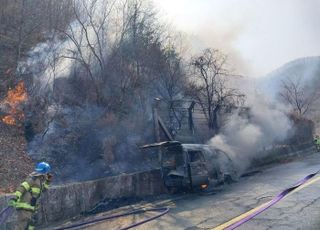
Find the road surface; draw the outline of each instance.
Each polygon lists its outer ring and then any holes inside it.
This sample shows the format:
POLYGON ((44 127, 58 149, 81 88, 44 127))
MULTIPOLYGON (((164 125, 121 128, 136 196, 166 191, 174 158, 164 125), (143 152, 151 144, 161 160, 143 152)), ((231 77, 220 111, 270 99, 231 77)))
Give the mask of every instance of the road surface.
MULTIPOLYGON (((147 207, 160 206, 169 206, 171 209, 168 214, 158 219, 136 228, 138 230, 177 230, 181 229, 190 230, 211 229, 267 201, 284 189, 292 185, 307 175, 320 169, 320 154, 315 154, 288 163, 270 166, 262 168, 260 172, 250 176, 241 178, 237 183, 225 186, 211 193, 203 194, 188 194, 175 196, 173 200, 169 199, 159 200, 157 202, 143 205, 147 207)), ((295 229, 304 230, 320 230, 320 181, 284 199, 277 204, 237 229, 242 230, 274 230, 272 229, 291 230, 295 229)), ((147 214, 132 216, 111 222, 104 222, 85 229, 93 230, 118 229, 152 215, 152 213, 147 214)), ((131 207, 126 207, 106 213, 100 214, 98 216, 110 215, 116 213, 120 213, 131 207)), ((139 207, 142 203, 134 206, 139 207)))

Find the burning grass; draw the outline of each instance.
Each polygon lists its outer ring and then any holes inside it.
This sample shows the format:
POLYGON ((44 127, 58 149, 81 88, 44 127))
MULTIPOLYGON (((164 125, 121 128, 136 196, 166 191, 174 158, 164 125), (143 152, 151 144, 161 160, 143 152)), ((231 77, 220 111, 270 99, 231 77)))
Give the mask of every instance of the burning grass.
POLYGON ((0 103, 6 105, 4 106, 8 108, 8 115, 6 115, 1 118, 2 122, 3 122, 9 125, 16 125, 24 121, 24 115, 23 111, 20 107, 21 104, 26 101, 28 97, 27 94, 24 81, 19 81, 15 88, 9 90, 7 94, 7 97, 0 103))

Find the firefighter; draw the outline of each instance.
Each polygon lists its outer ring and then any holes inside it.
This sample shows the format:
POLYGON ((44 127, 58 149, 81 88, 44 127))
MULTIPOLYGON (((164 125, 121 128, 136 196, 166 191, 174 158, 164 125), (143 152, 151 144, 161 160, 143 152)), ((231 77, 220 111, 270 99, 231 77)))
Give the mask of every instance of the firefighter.
POLYGON ((36 217, 38 206, 37 202, 39 199, 43 191, 47 190, 50 183, 52 179, 52 175, 50 174, 51 168, 49 164, 45 162, 41 162, 37 164, 35 170, 27 178, 18 188, 14 195, 16 196, 9 201, 9 206, 14 207, 17 211, 17 223, 13 230, 31 230, 35 229, 36 217))
POLYGON ((316 135, 314 139, 314 143, 317 150, 318 151, 320 151, 320 139, 319 135, 316 135))

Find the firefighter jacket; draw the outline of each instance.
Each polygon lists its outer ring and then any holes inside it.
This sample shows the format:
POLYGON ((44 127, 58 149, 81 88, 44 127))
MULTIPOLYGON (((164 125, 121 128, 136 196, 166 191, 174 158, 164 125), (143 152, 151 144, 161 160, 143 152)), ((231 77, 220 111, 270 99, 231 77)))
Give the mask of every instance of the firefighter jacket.
POLYGON ((16 195, 16 199, 15 208, 19 210, 19 209, 26 210, 34 212, 37 210, 37 202, 40 196, 43 191, 47 190, 50 182, 50 180, 47 174, 39 175, 40 174, 31 173, 25 181, 19 186, 17 190, 14 194, 16 195))

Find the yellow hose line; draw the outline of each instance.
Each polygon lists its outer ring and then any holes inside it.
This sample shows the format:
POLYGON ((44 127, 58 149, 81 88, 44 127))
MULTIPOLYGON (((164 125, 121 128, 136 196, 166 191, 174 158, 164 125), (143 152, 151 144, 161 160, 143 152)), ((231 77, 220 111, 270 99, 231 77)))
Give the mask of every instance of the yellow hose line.
POLYGON ((251 210, 236 217, 227 222, 212 229, 213 230, 222 230, 228 227, 244 218, 250 215, 255 212, 259 209, 269 204, 270 201, 267 202, 262 204, 255 208, 251 209, 251 210))
MULTIPOLYGON (((230 226, 244 218, 250 215, 259 209, 269 204, 272 201, 268 201, 268 202, 262 204, 255 208, 251 209, 251 210, 240 215, 234 218, 229 221, 214 228, 211 230, 221 230, 225 229, 230 226)), ((299 191, 304 188, 309 186, 314 183, 320 180, 320 176, 317 177, 312 179, 308 181, 302 185, 292 191, 285 196, 284 195, 283 199, 299 191)))
POLYGON ((320 180, 320 176, 318 176, 308 181, 291 192, 284 197, 285 198, 291 195, 292 195, 297 192, 301 190, 306 187, 307 187, 312 184, 320 180))

